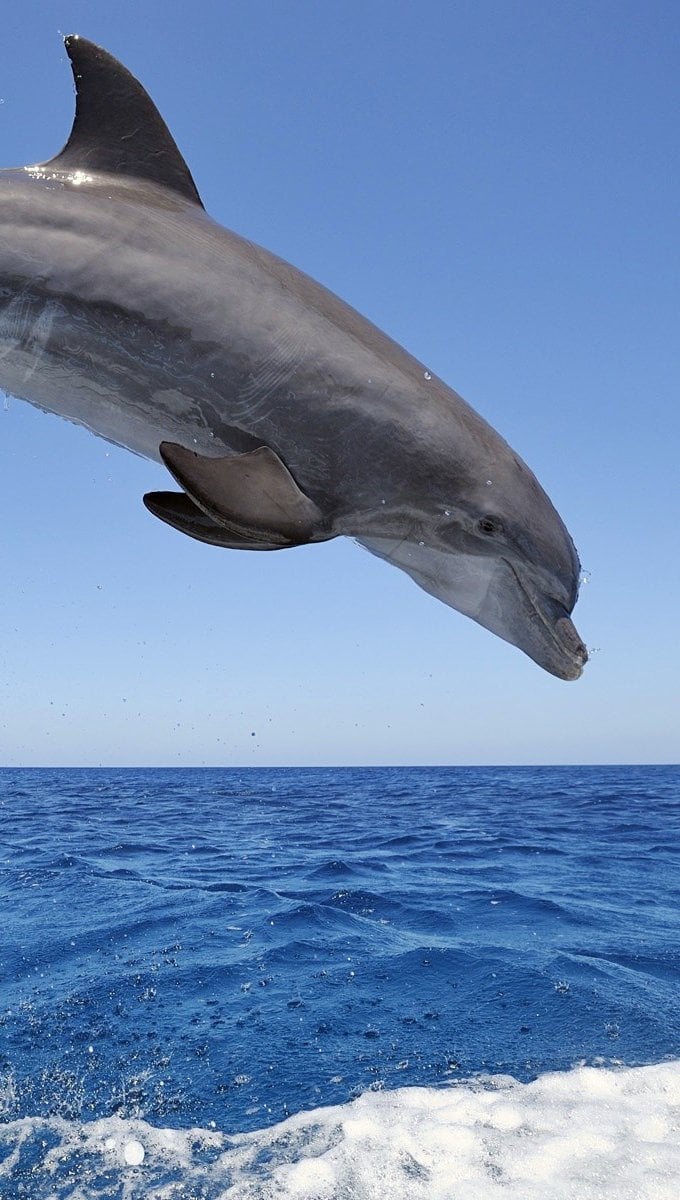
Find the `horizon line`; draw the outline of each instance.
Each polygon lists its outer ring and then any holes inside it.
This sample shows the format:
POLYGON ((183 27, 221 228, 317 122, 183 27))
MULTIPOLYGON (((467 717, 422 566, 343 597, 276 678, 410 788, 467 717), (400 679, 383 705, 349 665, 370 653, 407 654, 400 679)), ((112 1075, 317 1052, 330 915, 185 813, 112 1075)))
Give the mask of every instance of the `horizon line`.
POLYGON ((184 765, 165 763, 95 763, 91 764, 75 763, 63 764, 35 763, 0 765, 0 771, 25 770, 337 770, 366 770, 489 769, 547 769, 621 767, 680 767, 680 761, 650 761, 623 762, 617 761, 587 762, 457 763, 313 763, 287 764, 271 763, 224 763, 220 764, 194 763, 184 765))

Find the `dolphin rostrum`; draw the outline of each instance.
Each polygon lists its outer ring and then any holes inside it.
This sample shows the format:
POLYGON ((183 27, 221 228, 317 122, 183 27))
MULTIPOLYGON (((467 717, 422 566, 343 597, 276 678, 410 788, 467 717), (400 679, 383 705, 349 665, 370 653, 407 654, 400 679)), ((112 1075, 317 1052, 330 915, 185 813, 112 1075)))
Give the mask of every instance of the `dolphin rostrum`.
POLYGON ((450 388, 344 302, 287 263, 213 222, 205 213, 191 174, 151 99, 134 77, 104 50, 75 35, 64 39, 76 82, 76 113, 71 135, 62 153, 44 164, 0 171, 0 388, 149 458, 162 460, 183 491, 145 495, 146 508, 169 525, 203 542, 234 549, 271 550, 348 535, 378 556, 406 571, 422 588, 518 647, 548 671, 565 680, 579 677, 588 654, 569 617, 578 593, 579 562, 568 532, 534 475, 498 434, 450 388))

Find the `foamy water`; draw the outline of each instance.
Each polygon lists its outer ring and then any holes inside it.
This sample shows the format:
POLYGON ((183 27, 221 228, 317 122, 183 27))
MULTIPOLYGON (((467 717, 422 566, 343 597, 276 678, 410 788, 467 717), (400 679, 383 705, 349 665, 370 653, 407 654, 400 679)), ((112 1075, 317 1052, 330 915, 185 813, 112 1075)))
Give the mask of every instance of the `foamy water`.
POLYGON ((498 1076, 438 1089, 416 1087, 365 1093, 352 1103, 302 1112, 270 1128, 231 1137, 215 1129, 163 1129, 145 1122, 109 1118, 87 1123, 29 1117, 0 1127, 0 1194, 7 1200, 95 1200, 336 1200, 578 1200, 677 1200, 680 1193, 680 1060, 647 1067, 617 1070, 588 1067, 546 1074, 528 1085, 498 1076))

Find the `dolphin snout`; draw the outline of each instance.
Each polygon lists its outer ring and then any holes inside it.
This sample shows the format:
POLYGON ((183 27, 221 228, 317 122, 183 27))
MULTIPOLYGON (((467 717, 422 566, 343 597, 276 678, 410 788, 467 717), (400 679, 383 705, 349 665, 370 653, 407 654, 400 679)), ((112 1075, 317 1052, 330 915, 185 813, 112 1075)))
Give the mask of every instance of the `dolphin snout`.
POLYGON ((570 617, 571 608, 555 597, 537 588, 534 580, 526 574, 522 576, 510 563, 515 588, 505 594, 506 631, 494 630, 519 647, 548 672, 561 680, 575 680, 580 677, 588 657, 587 650, 570 617))
POLYGON ((579 678, 588 659, 588 651, 569 616, 559 617, 555 625, 555 635, 561 647, 565 652, 565 663, 559 677, 569 681, 579 678))

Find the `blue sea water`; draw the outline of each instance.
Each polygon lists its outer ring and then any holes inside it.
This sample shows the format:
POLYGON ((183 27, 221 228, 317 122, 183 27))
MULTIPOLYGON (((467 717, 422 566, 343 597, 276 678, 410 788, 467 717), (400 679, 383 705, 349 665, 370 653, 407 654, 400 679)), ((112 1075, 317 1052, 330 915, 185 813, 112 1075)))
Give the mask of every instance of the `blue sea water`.
MULTIPOLYGON (((75 1195, 72 1168, 47 1167, 42 1159, 60 1129, 89 1130, 92 1122, 117 1120, 129 1143, 133 1129, 214 1130, 226 1138, 272 1127, 289 1116, 415 1085, 436 1092, 457 1083, 502 1076, 526 1083, 585 1063, 607 1069, 665 1063, 680 1056, 680 767, 606 767, 311 769, 7 769, 0 771, 2 929, 0 933, 0 1101, 5 1128, 3 1196, 75 1195)), ((232 1195, 214 1184, 189 1183, 175 1162, 172 1197, 232 1195)), ((83 1195, 148 1195, 142 1180, 138 1194, 114 1174, 83 1195)), ((236 1196, 268 1194, 247 1190, 262 1167, 261 1157, 243 1173, 236 1196)))

